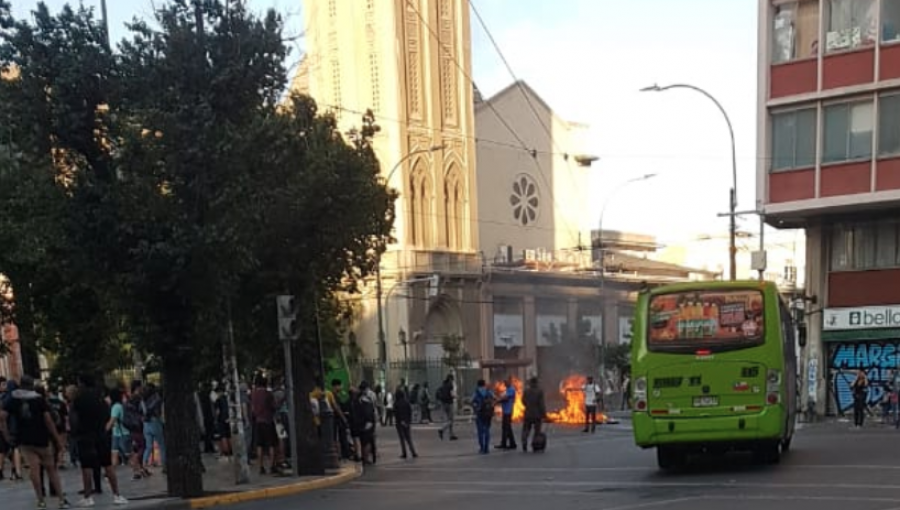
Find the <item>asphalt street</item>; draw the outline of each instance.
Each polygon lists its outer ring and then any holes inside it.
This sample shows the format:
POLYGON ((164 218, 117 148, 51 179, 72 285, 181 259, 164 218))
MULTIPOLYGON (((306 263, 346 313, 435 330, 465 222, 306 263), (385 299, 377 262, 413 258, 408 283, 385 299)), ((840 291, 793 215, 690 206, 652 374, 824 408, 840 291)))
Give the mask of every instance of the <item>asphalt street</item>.
POLYGON ((494 451, 489 455, 478 455, 470 426, 459 431, 460 442, 439 442, 435 430, 415 430, 421 456, 414 460, 399 460, 396 440, 387 431, 381 432, 381 461, 358 480, 335 489, 304 494, 281 500, 269 500, 235 506, 236 510, 311 508, 318 510, 456 510, 508 509, 525 510, 631 510, 660 507, 669 510, 817 509, 892 510, 900 507, 900 431, 876 426, 859 431, 851 430, 847 423, 830 423, 801 427, 795 438, 792 451, 777 466, 757 466, 747 457, 736 455, 698 460, 687 471, 671 474, 659 472, 653 450, 643 451, 634 446, 628 424, 606 426, 593 435, 585 435, 575 428, 553 427, 547 451, 542 454, 494 451))

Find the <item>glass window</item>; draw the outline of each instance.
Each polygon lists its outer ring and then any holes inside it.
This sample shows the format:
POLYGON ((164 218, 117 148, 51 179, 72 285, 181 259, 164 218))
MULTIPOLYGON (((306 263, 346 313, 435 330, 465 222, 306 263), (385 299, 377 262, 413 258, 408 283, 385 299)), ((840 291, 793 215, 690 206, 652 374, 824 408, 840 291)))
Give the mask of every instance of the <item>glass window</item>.
POLYGON ((813 107, 806 109, 774 114, 772 116, 772 171, 813 167, 815 162, 816 120, 816 111, 813 107))
POLYGON ((882 32, 881 36, 883 42, 893 42, 900 41, 900 0, 882 0, 882 32))
POLYGON ((709 349, 715 351, 733 350, 759 345, 764 342, 763 293, 757 290, 737 290, 676 292, 651 296, 650 300, 647 339, 648 346, 652 351, 691 352, 696 349, 709 349))
POLYGON ((875 262, 876 244, 877 240, 876 233, 876 226, 873 224, 861 224, 854 227, 853 242, 853 260, 855 269, 869 269, 875 267, 875 262))
POLYGON ((817 0, 805 0, 780 5, 775 7, 775 14, 773 20, 772 63, 776 64, 793 60, 816 57, 818 53, 819 8, 817 0))
POLYGON ((868 101, 864 102, 832 105, 825 108, 824 121, 824 146, 823 163, 829 163, 870 158, 872 153, 873 103, 868 101))
POLYGON ((898 224, 894 221, 882 221, 877 224, 876 229, 876 244, 875 267, 890 267, 895 266, 896 262, 897 246, 897 230, 898 224))
POLYGON ((879 99, 879 147, 878 151, 879 155, 900 155, 900 94, 882 95, 879 99))
POLYGON ((874 44, 878 35, 877 22, 877 7, 878 3, 874 0, 829 0, 825 3, 828 7, 826 22, 826 52, 830 52, 854 49, 860 47, 874 44))
POLYGON ((835 225, 832 230, 831 243, 831 261, 830 265, 832 270, 843 270, 851 268, 851 258, 853 245, 852 241, 853 237, 853 230, 845 225, 835 225))

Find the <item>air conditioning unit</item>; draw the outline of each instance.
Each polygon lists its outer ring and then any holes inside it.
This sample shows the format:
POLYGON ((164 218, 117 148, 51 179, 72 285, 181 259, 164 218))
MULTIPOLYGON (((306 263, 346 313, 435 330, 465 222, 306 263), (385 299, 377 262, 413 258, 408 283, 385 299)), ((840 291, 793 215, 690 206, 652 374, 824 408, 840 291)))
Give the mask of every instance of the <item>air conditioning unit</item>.
POLYGON ((537 260, 537 257, 536 250, 532 249, 526 249, 523 253, 523 258, 527 261, 533 261, 537 260))

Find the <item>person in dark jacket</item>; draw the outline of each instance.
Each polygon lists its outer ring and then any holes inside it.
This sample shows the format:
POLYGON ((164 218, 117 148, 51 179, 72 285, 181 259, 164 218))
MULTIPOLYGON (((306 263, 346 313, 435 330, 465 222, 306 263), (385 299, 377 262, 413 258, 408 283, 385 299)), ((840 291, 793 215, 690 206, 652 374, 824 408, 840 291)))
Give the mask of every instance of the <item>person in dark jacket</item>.
POLYGON ((372 463, 376 463, 375 444, 375 424, 377 420, 377 414, 375 408, 375 403, 369 395, 369 387, 367 382, 363 381, 359 387, 359 391, 354 395, 355 399, 353 403, 352 414, 353 427, 355 436, 358 437, 361 457, 364 464, 372 463))
POLYGON ((539 386, 537 377, 533 377, 529 380, 528 387, 524 390, 522 399, 525 409, 522 432, 522 445, 523 451, 527 451, 528 447, 528 438, 533 429, 535 434, 541 433, 542 424, 546 414, 546 405, 543 391, 539 386))
POLYGON ((409 448, 409 451, 413 458, 418 458, 417 454, 411 438, 411 427, 413 415, 412 406, 406 393, 402 390, 398 390, 395 396, 394 405, 394 413, 396 421, 396 427, 400 441, 401 449, 402 453, 400 458, 407 459, 407 444, 409 448))

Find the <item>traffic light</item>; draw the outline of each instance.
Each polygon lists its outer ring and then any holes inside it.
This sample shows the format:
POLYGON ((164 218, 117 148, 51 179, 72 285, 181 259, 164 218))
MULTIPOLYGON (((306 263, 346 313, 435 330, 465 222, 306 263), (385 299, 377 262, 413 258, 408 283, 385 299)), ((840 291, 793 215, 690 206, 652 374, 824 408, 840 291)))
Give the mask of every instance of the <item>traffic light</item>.
POLYGON ((298 340, 300 336, 299 325, 297 320, 298 308, 298 304, 295 296, 289 295, 281 295, 276 298, 277 303, 278 327, 279 339, 283 341, 294 341, 298 340))

